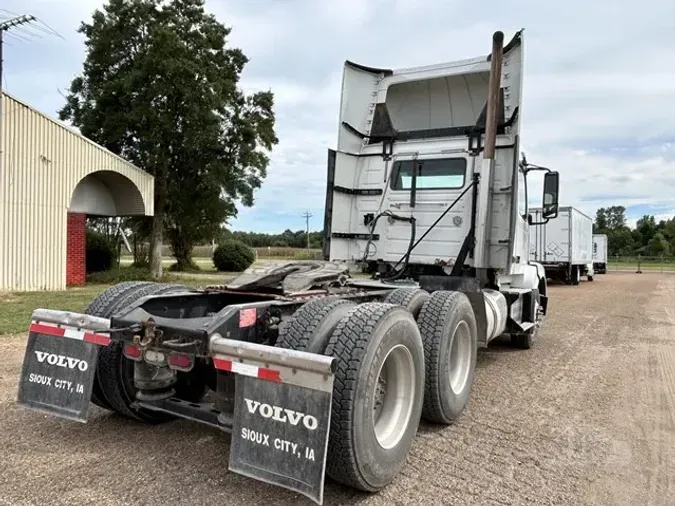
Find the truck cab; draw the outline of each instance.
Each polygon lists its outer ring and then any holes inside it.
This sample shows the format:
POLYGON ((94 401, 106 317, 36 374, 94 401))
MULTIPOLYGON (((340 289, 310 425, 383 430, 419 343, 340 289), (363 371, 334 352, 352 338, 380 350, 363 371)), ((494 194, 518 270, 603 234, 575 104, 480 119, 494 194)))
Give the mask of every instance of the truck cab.
POLYGON ((489 108, 490 77, 494 64, 490 55, 436 65, 395 70, 368 67, 348 61, 344 65, 337 148, 329 150, 325 224, 324 256, 329 261, 356 264, 385 280, 424 275, 472 276, 479 279, 481 287, 492 288, 534 289, 546 282, 542 267, 529 261, 529 228, 536 225, 528 218, 527 175, 530 170, 545 169, 545 220, 557 214, 558 173, 520 160, 521 95, 523 75, 523 34, 521 30, 503 47, 499 82, 494 91, 493 110, 489 108), (485 148, 492 140, 490 154, 485 148), (493 116, 492 131, 487 132, 493 116))

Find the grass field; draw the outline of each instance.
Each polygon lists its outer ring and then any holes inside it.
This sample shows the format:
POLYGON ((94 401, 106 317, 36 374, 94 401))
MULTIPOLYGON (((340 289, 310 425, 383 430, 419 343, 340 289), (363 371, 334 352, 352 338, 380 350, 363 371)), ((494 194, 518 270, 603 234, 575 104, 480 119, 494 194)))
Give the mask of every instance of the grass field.
MULTIPOLYGON (((8 334, 14 334, 26 331, 33 311, 38 308, 49 309, 55 309, 82 312, 95 297, 115 283, 89 283, 84 287, 75 287, 62 291, 23 292, 19 293, 0 293, 0 336, 8 334)), ((200 275, 186 274, 173 274, 169 281, 197 287, 210 285, 223 284, 237 273, 217 273, 214 269, 213 274, 200 275)))
MULTIPOLYGON (((640 269, 647 271, 675 271, 675 261, 654 262, 642 261, 640 264, 640 269)), ((638 264, 637 260, 626 260, 624 261, 609 261, 606 268, 610 271, 633 270, 637 270, 638 264)))
MULTIPOLYGON (((211 258, 198 258, 196 257, 192 259, 198 266, 201 269, 205 271, 210 271, 217 272, 214 266, 211 258)), ((128 256, 124 256, 120 258, 120 264, 123 266, 130 266, 133 262, 133 257, 128 256)), ((162 264, 164 268, 168 268, 177 261, 172 257, 168 258, 162 258, 162 264)))

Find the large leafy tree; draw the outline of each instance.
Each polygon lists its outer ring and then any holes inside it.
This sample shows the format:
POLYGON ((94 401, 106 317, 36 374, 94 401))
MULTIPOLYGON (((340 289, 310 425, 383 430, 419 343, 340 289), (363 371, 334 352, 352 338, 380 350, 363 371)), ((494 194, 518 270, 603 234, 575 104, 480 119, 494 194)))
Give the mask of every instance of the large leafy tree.
POLYGON ((86 136, 122 156, 155 176, 155 210, 151 230, 151 268, 156 275, 161 275, 161 245, 166 229, 181 268, 189 264, 194 243, 214 236, 223 222, 236 213, 235 201, 252 206, 254 192, 264 180, 269 159, 266 154, 277 141, 274 129, 273 94, 268 91, 246 96, 238 87, 239 76, 248 60, 240 50, 226 46, 230 30, 205 11, 204 0, 110 0, 101 10, 96 10, 90 23, 82 23, 79 31, 85 35, 86 56, 82 73, 72 81, 65 106, 59 112, 60 119, 71 121, 86 136))

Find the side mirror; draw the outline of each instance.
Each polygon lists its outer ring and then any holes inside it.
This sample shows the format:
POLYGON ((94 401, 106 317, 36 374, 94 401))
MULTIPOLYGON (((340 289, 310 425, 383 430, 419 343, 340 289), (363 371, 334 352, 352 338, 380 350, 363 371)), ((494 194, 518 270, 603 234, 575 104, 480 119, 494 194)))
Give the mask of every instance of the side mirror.
POLYGON ((545 174, 544 179, 543 192, 542 219, 549 219, 556 218, 558 215, 559 182, 559 172, 552 171, 545 174))

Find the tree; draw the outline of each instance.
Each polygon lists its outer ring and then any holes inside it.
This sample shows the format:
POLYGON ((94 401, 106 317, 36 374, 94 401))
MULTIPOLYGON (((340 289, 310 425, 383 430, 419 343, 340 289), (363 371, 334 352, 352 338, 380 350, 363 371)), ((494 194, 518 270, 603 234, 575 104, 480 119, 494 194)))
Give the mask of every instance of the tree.
POLYGON ((635 253, 635 244, 631 230, 627 227, 623 227, 619 229, 607 231, 608 241, 608 256, 633 256, 635 253))
POLYGON ((640 253, 645 254, 649 254, 648 250, 648 246, 651 240, 657 232, 657 225, 653 216, 645 215, 636 222, 635 235, 635 241, 641 250, 640 253))
POLYGON ((605 208, 601 208, 596 211, 596 215, 594 223, 593 228, 594 233, 604 233, 608 229, 607 222, 607 216, 605 208))
POLYGON ((648 242, 647 247, 647 251, 650 256, 665 256, 670 254, 670 245, 661 232, 656 232, 652 238, 648 242))
POLYGON ((601 208, 597 210, 594 228, 599 233, 606 233, 607 230, 617 230, 626 226, 626 219, 625 214, 626 210, 624 206, 611 206, 607 208, 601 208))
POLYGON ((248 60, 240 50, 226 47, 226 39, 231 31, 204 10, 204 0, 111 0, 102 9, 94 12, 91 23, 82 23, 78 32, 85 34, 86 56, 82 73, 72 81, 65 105, 59 112, 60 119, 71 121, 87 137, 127 159, 155 176, 154 214, 151 233, 151 268, 156 277, 161 275, 161 244, 166 228, 180 263, 189 263, 191 248, 197 240, 216 234, 223 220, 236 213, 235 201, 240 200, 245 205, 252 205, 254 192, 265 178, 268 159, 264 152, 278 142, 274 131, 273 94, 268 91, 246 96, 237 87, 240 74, 248 60))

